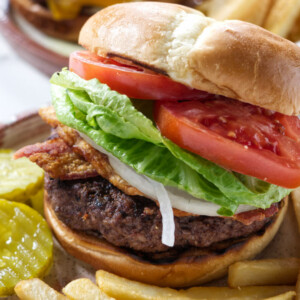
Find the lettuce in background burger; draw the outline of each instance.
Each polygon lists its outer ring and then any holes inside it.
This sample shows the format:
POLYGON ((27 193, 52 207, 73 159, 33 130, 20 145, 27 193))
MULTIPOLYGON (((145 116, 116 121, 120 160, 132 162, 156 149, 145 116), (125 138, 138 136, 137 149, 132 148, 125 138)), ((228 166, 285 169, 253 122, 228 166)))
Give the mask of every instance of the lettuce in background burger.
POLYGON ((253 257, 269 243, 279 228, 287 207, 287 195, 300 184, 299 137, 300 122, 296 116, 299 112, 300 49, 295 45, 256 26, 239 21, 217 22, 192 9, 177 5, 150 2, 115 5, 98 12, 82 28, 78 42, 89 51, 72 53, 69 69, 56 73, 51 78, 53 107, 41 109, 41 117, 54 128, 51 137, 43 143, 25 147, 17 152, 16 157, 27 156, 47 171, 45 186, 45 215, 58 239, 68 252, 98 268, 102 268, 128 278, 162 286, 183 287, 199 284, 224 275, 229 265, 236 261, 253 257))

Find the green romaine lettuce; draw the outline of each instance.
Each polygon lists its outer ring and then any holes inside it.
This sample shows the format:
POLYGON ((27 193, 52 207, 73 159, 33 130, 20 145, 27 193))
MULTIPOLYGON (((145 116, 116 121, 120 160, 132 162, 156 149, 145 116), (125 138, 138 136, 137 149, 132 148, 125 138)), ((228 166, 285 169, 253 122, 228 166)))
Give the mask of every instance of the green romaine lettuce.
POLYGON ((214 203, 220 206, 219 214, 232 215, 241 203, 261 208, 267 208, 273 203, 279 201, 291 191, 251 177, 239 174, 226 170, 215 164, 181 148, 162 136, 150 120, 135 108, 128 97, 117 93, 95 79, 87 81, 66 69, 59 73, 55 73, 51 79, 52 87, 52 99, 59 121, 87 135, 97 144, 131 167, 138 173, 143 174, 165 185, 176 187, 189 193, 194 196, 214 203))

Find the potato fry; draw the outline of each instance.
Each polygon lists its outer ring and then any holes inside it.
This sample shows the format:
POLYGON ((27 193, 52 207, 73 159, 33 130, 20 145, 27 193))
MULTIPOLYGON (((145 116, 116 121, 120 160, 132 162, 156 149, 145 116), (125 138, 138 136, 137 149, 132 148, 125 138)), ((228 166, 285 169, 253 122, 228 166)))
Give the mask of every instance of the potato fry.
POLYGON ((297 294, 293 291, 288 291, 290 292, 287 292, 283 294, 278 295, 273 297, 267 298, 264 300, 293 300, 295 295, 297 294))
POLYGON ((145 299, 149 300, 172 299, 180 299, 184 300, 201 299, 213 300, 234 299, 248 300, 253 299, 262 299, 295 290, 295 286, 267 286, 245 287, 237 289, 233 289, 228 287, 196 287, 185 290, 178 291, 170 288, 163 288, 140 283, 123 278, 101 270, 96 273, 96 280, 101 290, 110 296, 122 300, 138 299, 142 300, 145 299))
POLYGON ((206 0, 196 8, 203 12, 208 16, 214 18, 218 20, 223 20, 234 19, 241 20, 253 23, 253 24, 262 25, 265 19, 269 9, 272 0, 263 0, 265 1, 257 0, 206 0))
POLYGON ((153 299, 157 300, 170 299, 191 299, 186 297, 179 292, 173 289, 167 288, 163 288, 145 284, 123 278, 105 271, 100 270, 96 272, 96 281, 101 290, 111 297, 122 300, 130 300, 134 299, 145 300, 153 299))
POLYGON ((112 298, 107 295, 102 291, 101 291, 97 285, 96 285, 90 280, 86 278, 81 278, 83 279, 78 279, 71 282, 66 286, 62 290, 65 295, 72 300, 114 300, 114 298, 112 298))
POLYGON ((287 37, 291 30, 300 12, 300 0, 275 0, 273 5, 263 25, 263 27, 270 31, 283 37, 287 37))
POLYGON ((223 299, 230 300, 237 299, 242 300, 259 299, 263 299, 285 293, 290 291, 294 292, 294 286, 251 286, 247 287, 243 287, 236 289, 225 287, 197 287, 191 288, 187 290, 181 292, 192 299, 223 300, 223 299))
POLYGON ((300 259, 296 258, 286 258, 284 259, 267 259, 263 260, 251 261, 238 262, 234 264, 229 267, 228 278, 228 283, 230 287, 252 286, 255 285, 274 285, 295 284, 297 277, 298 272, 300 265, 300 259))
POLYGON ((32 279, 21 281, 15 286, 15 291, 18 297, 22 300, 67 300, 68 298, 53 289, 41 280, 36 278, 32 279))
POLYGON ((291 193, 292 202, 293 202, 294 209, 298 224, 298 230, 300 234, 300 188, 299 188, 297 189, 291 193))

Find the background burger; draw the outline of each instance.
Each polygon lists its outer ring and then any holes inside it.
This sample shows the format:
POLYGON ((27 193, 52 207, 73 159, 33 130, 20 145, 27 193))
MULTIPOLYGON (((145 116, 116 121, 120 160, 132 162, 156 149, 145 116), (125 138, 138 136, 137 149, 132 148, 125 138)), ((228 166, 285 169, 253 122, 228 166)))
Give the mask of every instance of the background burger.
POLYGON ((74 42, 77 42, 80 29, 89 17, 102 7, 119 2, 120 1, 94 0, 58 0, 11 0, 12 7, 26 19, 30 23, 40 30, 48 35, 61 39, 74 42))
MULTIPOLYGON (((13 9, 24 17, 27 21, 46 34, 57 38, 77 43, 79 32, 81 28, 88 18, 101 8, 121 2, 129 2, 132 0, 56 0, 10 0, 13 9)), ((174 1, 166 1, 170 3, 174 1)))
POLYGON ((251 258, 261 251, 275 235, 285 214, 287 203, 285 199, 292 189, 300 185, 299 120, 295 115, 299 113, 300 50, 292 43, 253 25, 239 21, 217 22, 192 9, 177 5, 159 3, 143 2, 111 6, 97 13, 83 27, 78 41, 89 51, 72 53, 69 69, 56 73, 51 78, 53 107, 41 109, 40 115, 53 129, 52 135, 46 142, 25 147, 17 152, 16 157, 26 156, 46 170, 45 191, 45 215, 58 239, 69 253, 93 265, 126 277, 162 286, 181 287, 195 285, 225 275, 228 265, 238 260, 251 258))

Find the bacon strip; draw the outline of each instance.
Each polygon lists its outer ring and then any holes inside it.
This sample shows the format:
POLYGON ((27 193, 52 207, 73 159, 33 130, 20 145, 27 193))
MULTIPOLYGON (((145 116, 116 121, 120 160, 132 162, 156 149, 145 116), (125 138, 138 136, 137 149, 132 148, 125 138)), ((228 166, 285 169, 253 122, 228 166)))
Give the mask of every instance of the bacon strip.
POLYGON ((37 143, 33 145, 26 146, 22 148, 15 153, 14 158, 17 159, 21 157, 29 157, 37 153, 47 153, 50 155, 57 155, 61 154, 65 152, 72 152, 71 148, 65 143, 63 139, 56 137, 51 136, 48 140, 42 143, 37 143))
POLYGON ((255 221, 261 221, 265 219, 266 218, 272 217, 274 215, 279 211, 278 204, 279 203, 273 203, 270 208, 263 210, 265 209, 258 209, 240 213, 233 216, 234 219, 241 222, 246 225, 249 225, 255 221))
POLYGON ((59 178, 63 180, 71 180, 92 177, 99 175, 92 165, 83 159, 77 154, 65 143, 63 139, 59 138, 53 138, 42 143, 38 143, 33 145, 26 146, 15 153, 14 158, 27 157, 33 162, 34 162, 42 168, 48 173, 50 177, 55 178, 59 178))
POLYGON ((77 131, 60 123, 57 118, 53 107, 48 107, 40 109, 39 113, 43 120, 56 130, 59 136, 71 147, 74 152, 78 154, 82 157, 94 167, 98 174, 109 181, 115 186, 125 193, 129 195, 135 195, 146 196, 136 188, 132 186, 114 171, 114 169, 112 168, 106 155, 100 152, 95 149, 84 140, 80 136, 77 131))

